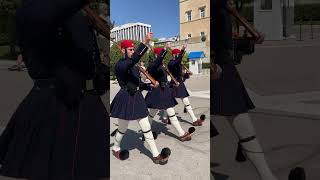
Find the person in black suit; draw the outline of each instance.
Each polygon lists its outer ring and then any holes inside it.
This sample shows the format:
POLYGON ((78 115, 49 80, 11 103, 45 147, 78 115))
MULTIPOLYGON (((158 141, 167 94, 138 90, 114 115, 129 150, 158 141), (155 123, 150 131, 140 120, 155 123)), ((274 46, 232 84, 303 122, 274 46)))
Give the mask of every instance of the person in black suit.
POLYGON ((108 68, 101 62, 95 34, 87 18, 79 11, 90 1, 78 0, 24 0, 17 11, 17 33, 22 54, 30 77, 34 83, 33 87, 14 113, 0 137, 0 174, 4 176, 34 180, 96 180, 109 177, 109 157, 106 152, 109 143, 106 139, 108 132, 108 114, 100 97, 107 91, 109 83, 108 68))

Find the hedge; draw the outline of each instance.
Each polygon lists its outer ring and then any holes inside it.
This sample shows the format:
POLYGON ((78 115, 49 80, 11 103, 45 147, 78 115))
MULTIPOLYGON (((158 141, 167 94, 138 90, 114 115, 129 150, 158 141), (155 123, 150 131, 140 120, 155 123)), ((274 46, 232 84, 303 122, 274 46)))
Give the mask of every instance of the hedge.
MULTIPOLYGON (((305 5, 300 4, 296 4, 295 7, 294 12, 295 10, 295 22, 297 22, 301 21, 301 18, 304 21, 310 21, 312 17, 313 22, 314 21, 320 21, 320 4, 303 4, 305 5)), ((253 22, 253 15, 254 17, 253 10, 253 6, 244 6, 241 12, 241 13, 249 22, 253 22)))

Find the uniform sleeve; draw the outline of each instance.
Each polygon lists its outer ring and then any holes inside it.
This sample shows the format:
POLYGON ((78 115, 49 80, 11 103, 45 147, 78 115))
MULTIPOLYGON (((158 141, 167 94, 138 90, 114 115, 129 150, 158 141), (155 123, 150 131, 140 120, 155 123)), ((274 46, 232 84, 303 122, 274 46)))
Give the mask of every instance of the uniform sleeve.
POLYGON ((132 56, 131 60, 134 62, 131 62, 135 64, 138 63, 142 56, 147 52, 148 48, 147 46, 142 43, 140 43, 137 49, 132 56))

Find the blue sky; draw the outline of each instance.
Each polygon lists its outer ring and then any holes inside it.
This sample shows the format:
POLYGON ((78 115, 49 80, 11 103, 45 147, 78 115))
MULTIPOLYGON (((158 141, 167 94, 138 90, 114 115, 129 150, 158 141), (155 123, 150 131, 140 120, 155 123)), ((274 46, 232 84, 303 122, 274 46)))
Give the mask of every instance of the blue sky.
POLYGON ((121 25, 126 23, 135 22, 139 22, 143 23, 150 24, 156 38, 166 37, 170 37, 175 36, 179 34, 179 0, 110 0, 111 16, 111 20, 115 21, 116 25, 121 25))

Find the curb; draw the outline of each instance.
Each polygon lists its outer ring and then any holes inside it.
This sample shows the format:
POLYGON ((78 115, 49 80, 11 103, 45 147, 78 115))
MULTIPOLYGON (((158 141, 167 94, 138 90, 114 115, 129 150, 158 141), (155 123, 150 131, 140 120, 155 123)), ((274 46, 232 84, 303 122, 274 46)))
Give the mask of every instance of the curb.
POLYGON ((249 111, 249 115, 251 113, 256 114, 260 114, 273 115, 285 117, 291 118, 290 117, 294 118, 298 118, 311 120, 318 121, 320 120, 320 115, 310 114, 301 113, 291 112, 287 111, 275 110, 260 108, 256 108, 256 109, 249 111))

